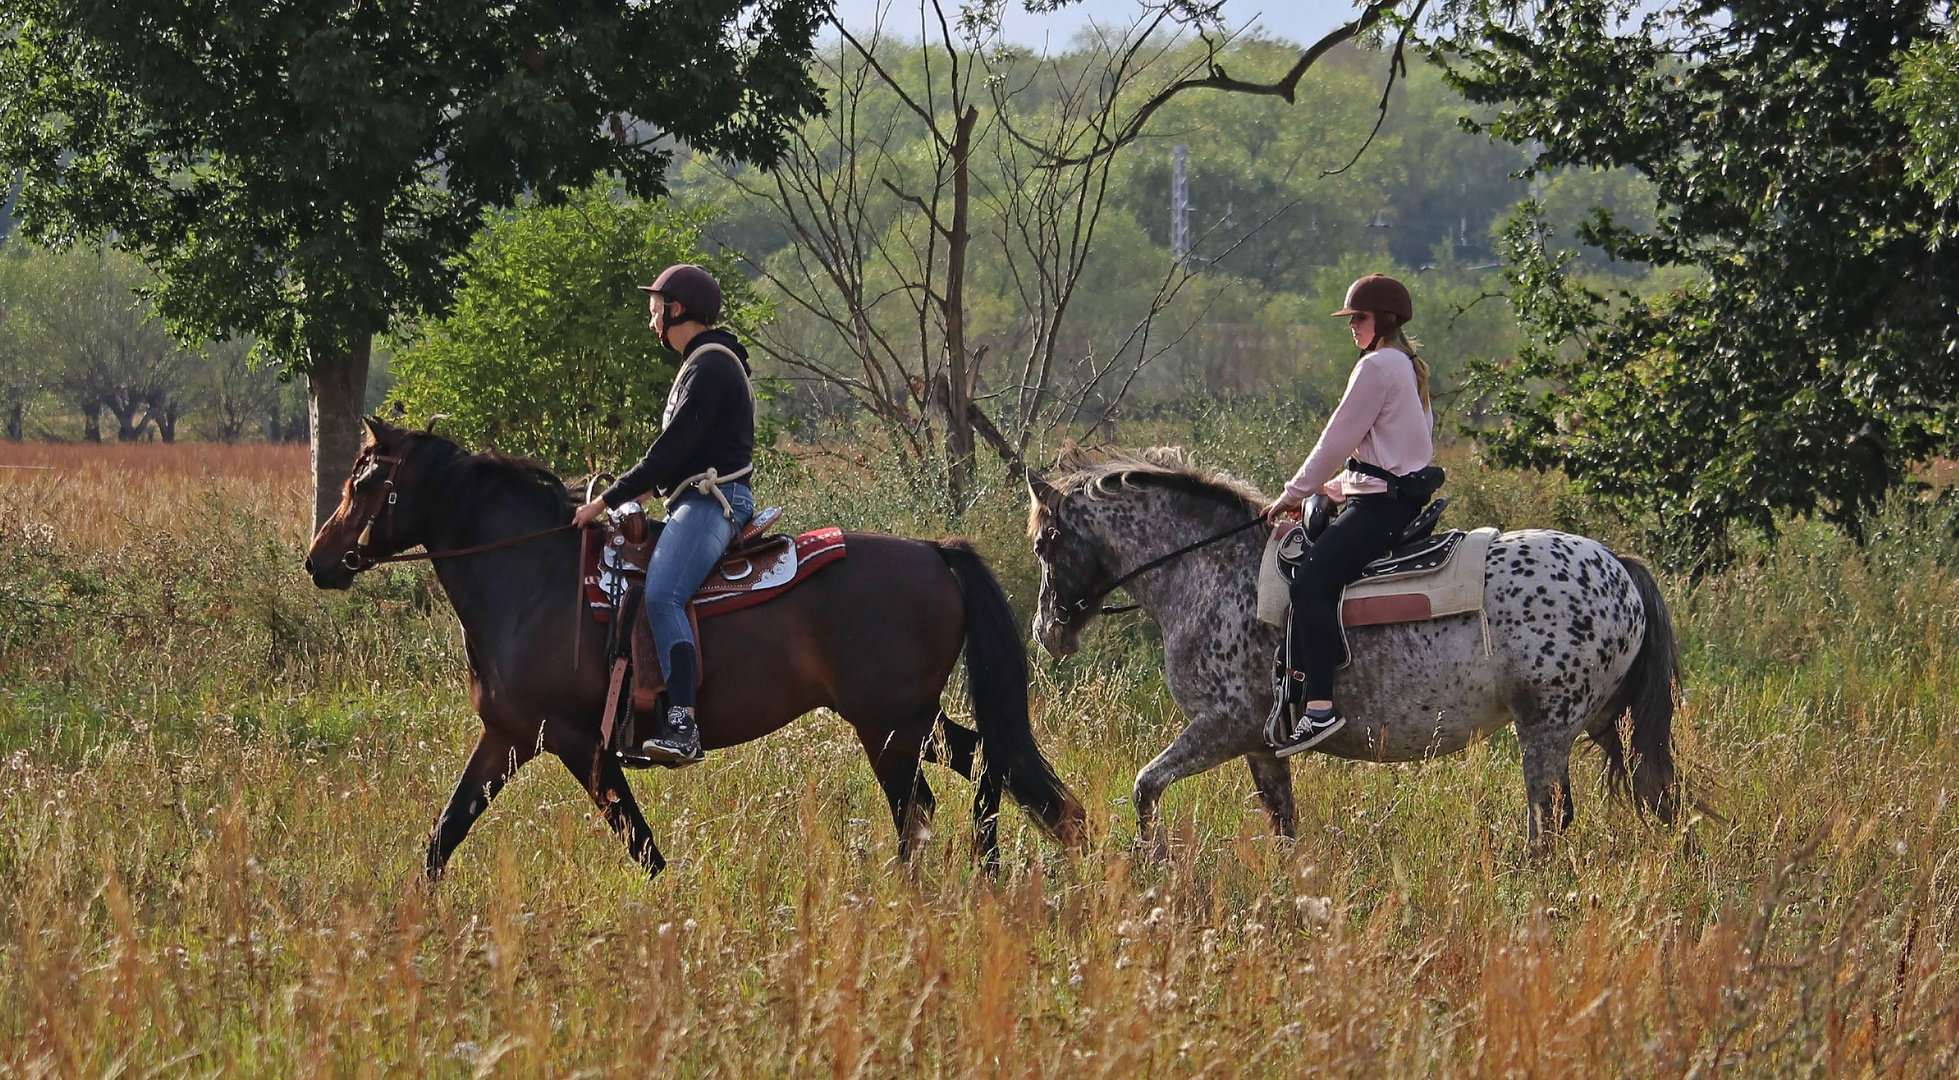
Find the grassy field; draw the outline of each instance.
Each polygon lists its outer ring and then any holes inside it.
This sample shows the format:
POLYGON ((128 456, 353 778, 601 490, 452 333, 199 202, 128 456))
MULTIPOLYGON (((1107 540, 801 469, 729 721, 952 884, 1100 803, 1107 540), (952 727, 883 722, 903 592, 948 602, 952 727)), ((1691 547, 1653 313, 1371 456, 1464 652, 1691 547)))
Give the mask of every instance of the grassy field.
MULTIPOLYGON (((1050 755, 1089 805, 1093 842, 1071 858, 1007 818, 1005 873, 991 881, 972 869, 967 782, 935 770, 938 836, 915 871, 900 869, 885 805, 846 726, 822 715, 682 773, 634 778, 672 867, 647 883, 558 765, 535 762, 501 795, 433 893, 417 885, 423 842, 475 736, 454 616, 423 567, 373 572, 351 594, 318 594, 298 570, 307 502, 304 447, 1 447, 0 482, 0 1075, 1069 1075, 1952 1075, 1959 1050, 1959 751, 1946 735, 1959 715, 1959 591, 1951 533, 1923 506, 1900 501, 1865 551, 1808 524, 1695 585, 1669 581, 1690 675, 1677 728, 1689 783, 1719 813, 1664 831, 1582 782, 1578 824, 1544 857, 1526 853, 1517 747, 1508 735, 1420 767, 1299 761, 1300 840, 1269 837, 1242 767, 1173 787, 1164 807, 1176 843, 1167 863, 1138 859, 1127 795, 1133 774, 1179 730, 1151 627, 1132 616, 1107 620, 1067 665, 1036 658, 1036 726, 1050 755)), ((1036 582, 1021 494, 1001 475, 957 524, 894 463, 826 454, 768 462, 761 501, 790 505, 792 522, 976 537, 1025 612, 1036 582)), ((1549 480, 1484 471, 1454 456, 1454 523, 1567 526, 1626 543, 1626 533, 1549 480)), ((1272 489, 1305 447, 1275 419, 1246 414, 1125 435, 1173 440, 1272 489)))

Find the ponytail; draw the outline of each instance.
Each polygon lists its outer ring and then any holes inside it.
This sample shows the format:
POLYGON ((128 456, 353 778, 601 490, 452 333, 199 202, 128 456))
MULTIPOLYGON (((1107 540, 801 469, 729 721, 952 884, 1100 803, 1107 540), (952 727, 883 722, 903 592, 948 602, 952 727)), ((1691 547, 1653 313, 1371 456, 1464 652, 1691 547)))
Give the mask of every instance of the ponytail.
POLYGON ((1410 358, 1414 371, 1419 397, 1426 412, 1433 413, 1430 394, 1428 365, 1416 354, 1420 343, 1405 333, 1405 328, 1398 316, 1392 312, 1375 311, 1374 316, 1376 331, 1374 341, 1370 348, 1393 347, 1403 352, 1410 358))

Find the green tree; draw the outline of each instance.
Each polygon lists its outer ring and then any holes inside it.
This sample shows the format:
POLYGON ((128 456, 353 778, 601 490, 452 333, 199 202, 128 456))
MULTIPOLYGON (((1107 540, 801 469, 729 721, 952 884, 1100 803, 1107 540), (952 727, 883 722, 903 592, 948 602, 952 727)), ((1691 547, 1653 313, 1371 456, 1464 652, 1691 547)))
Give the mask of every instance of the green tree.
POLYGON ((157 305, 185 338, 252 333, 262 351, 307 373, 313 432, 316 523, 332 511, 341 474, 354 454, 372 337, 401 317, 441 312, 453 291, 452 257, 464 248, 487 207, 511 205, 526 191, 547 202, 609 170, 642 197, 660 192, 673 140, 738 159, 769 162, 781 148, 783 127, 822 107, 804 67, 825 0, 548 3, 438 0, 409 5, 333 0, 114 3, 107 0, 0 0, 0 168, 25 170, 18 211, 29 234, 48 241, 111 234, 158 270, 157 305))
POLYGON ((399 343, 391 364, 397 381, 391 396, 412 418, 446 414, 445 430, 467 442, 486 443, 572 473, 616 468, 638 456, 658 433, 663 401, 679 361, 648 328, 646 294, 637 289, 672 262, 706 265, 725 284, 725 321, 738 328, 750 326, 757 312, 752 291, 727 254, 706 254, 700 240, 706 214, 625 196, 616 185, 601 182, 558 206, 532 204, 492 220, 458 262, 462 283, 452 312, 399 343))
POLYGON ((1959 172, 1959 23, 1950 23, 1943 37, 1918 42, 1905 52, 1895 81, 1878 81, 1879 103, 1909 125, 1917 148, 1907 161, 1909 178, 1928 189, 1947 213, 1944 224, 1946 235, 1959 234, 1959 172))
POLYGON ((1536 167, 1634 168, 1651 182, 1658 213, 1642 228, 1599 212, 1578 234, 1613 258, 1693 270, 1684 287, 1654 296, 1589 292, 1568 275, 1539 221, 1526 214, 1510 230, 1512 300, 1539 343, 1507 364, 1481 364, 1476 383, 1508 417, 1480 432, 1499 461, 1562 469, 1592 491, 1657 515, 1689 561, 1720 557, 1736 522, 1772 532, 1784 514, 1817 512, 1857 533, 1862 515, 1918 461, 1951 450, 1959 395, 1959 262, 1935 241, 1943 215, 1930 194, 1905 182, 1914 147, 1907 125, 1874 105, 1871 82, 1896 76, 1899 49, 1935 34, 1928 0, 1711 4, 1682 0, 1646 14, 1633 2, 1567 0, 1503 7, 1510 15, 1467 27, 1454 42, 1453 82, 1471 101, 1498 107, 1486 129, 1509 141, 1537 143, 1536 167))

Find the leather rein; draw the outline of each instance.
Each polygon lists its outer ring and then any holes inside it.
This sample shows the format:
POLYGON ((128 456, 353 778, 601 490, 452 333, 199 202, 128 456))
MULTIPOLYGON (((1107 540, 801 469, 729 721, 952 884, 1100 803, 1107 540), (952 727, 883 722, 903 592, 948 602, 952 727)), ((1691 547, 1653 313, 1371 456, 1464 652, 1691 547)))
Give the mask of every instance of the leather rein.
MULTIPOLYGON (((367 554, 373 528, 384 510, 398 503, 397 475, 405 459, 405 455, 390 457, 374 457, 375 462, 391 465, 384 482, 385 498, 377 501, 359 533, 354 548, 343 557, 343 564, 357 573, 385 564, 459 557, 487 552, 515 546, 576 528, 575 523, 568 523, 541 531, 489 543, 458 549, 404 553, 381 557, 373 557, 367 554)), ((392 540, 392 517, 387 531, 392 540)))
MULTIPOLYGON (((1262 513, 1222 532, 1184 546, 1150 560, 1120 576, 1111 584, 1081 597, 1069 604, 1060 606, 1058 621, 1065 625, 1087 614, 1090 608, 1134 579, 1171 561, 1239 534, 1265 521, 1262 513)), ((1139 609, 1139 604, 1101 607, 1097 613, 1104 615, 1121 613, 1139 609)))

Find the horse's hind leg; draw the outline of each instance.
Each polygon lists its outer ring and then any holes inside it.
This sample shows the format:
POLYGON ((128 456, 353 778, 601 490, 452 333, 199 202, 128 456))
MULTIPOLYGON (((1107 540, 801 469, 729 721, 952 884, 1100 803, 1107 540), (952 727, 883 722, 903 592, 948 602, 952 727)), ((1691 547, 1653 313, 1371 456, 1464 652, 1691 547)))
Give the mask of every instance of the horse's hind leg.
POLYGON ((517 743, 486 727, 465 766, 456 788, 433 828, 426 855, 425 874, 430 882, 440 878, 452 853, 514 772, 535 754, 535 743, 517 743))
POLYGON ((929 822, 935 808, 935 798, 921 771, 923 745, 931 727, 927 725, 916 730, 888 730, 856 726, 856 733, 866 752, 878 781, 886 796, 898 834, 900 859, 907 864, 912 864, 930 835, 929 822))
POLYGON ((1573 734, 1554 723, 1544 723, 1527 730, 1520 725, 1520 741, 1522 745, 1522 762, 1529 812, 1529 840, 1533 848, 1542 849, 1548 846, 1552 837, 1570 825, 1575 815, 1568 764, 1573 734))
POLYGON ((1268 751, 1255 751, 1245 755, 1246 762, 1255 784, 1258 796, 1269 816, 1274 833, 1287 838, 1296 838, 1296 817, 1290 763, 1277 757, 1268 751))
POLYGON ((665 867, 666 863, 641 812, 616 755, 598 752, 596 732, 587 737, 568 740, 571 744, 556 751, 560 759, 592 798, 608 825, 624 842, 631 857, 645 869, 649 877, 657 876, 665 867))

